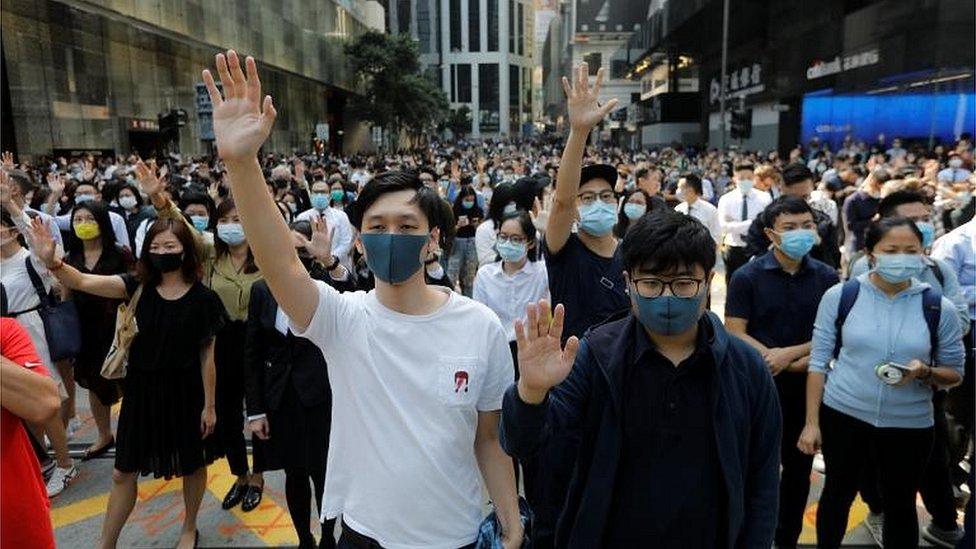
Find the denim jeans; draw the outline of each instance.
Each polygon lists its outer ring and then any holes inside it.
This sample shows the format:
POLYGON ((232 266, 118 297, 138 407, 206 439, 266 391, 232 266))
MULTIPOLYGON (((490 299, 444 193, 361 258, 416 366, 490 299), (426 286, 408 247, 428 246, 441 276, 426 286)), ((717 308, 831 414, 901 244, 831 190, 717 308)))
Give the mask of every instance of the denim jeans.
POLYGON ((473 238, 455 238, 448 264, 448 276, 460 286, 463 295, 471 298, 474 278, 479 266, 475 244, 475 239, 473 238))

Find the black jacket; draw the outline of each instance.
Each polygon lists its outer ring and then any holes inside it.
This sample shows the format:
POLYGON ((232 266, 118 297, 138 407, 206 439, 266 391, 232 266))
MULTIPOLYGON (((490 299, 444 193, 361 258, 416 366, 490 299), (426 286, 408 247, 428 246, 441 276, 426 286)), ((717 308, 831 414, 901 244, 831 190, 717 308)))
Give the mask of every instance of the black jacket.
MULTIPOLYGON (((264 280, 260 280, 252 285, 248 315, 244 356, 244 372, 247 415, 252 416, 277 410, 288 383, 292 383, 304 407, 323 403, 331 399, 326 363, 320 350, 314 343, 289 333, 285 336, 274 327, 278 305, 264 280)), ((349 291, 356 288, 350 277, 349 282, 334 282, 326 277, 326 281, 341 291, 349 291)))
MULTIPOLYGON (((810 256, 835 268, 840 268, 840 254, 837 229, 828 215, 814 208, 813 211, 818 233, 821 241, 810 252, 810 256)), ((764 231, 769 225, 762 211, 753 221, 749 228, 746 238, 746 253, 749 258, 763 254, 767 252, 771 244, 764 231)))
MULTIPOLYGON (((587 549, 601 546, 607 517, 610 510, 623 437, 620 412, 624 367, 633 342, 635 317, 629 313, 592 329, 583 340, 569 377, 550 391, 545 402, 535 406, 520 401, 515 384, 505 393, 500 429, 501 445, 509 455, 522 459, 538 455, 544 459, 540 471, 575 463, 555 537, 556 547, 587 549), (556 463, 551 463, 553 452, 538 453, 551 441, 573 441, 556 463)), ((759 353, 743 341, 728 334, 714 313, 705 313, 714 330, 710 342, 716 369, 713 388, 713 422, 727 502, 728 548, 770 548, 778 518, 781 417, 776 387, 759 353)))

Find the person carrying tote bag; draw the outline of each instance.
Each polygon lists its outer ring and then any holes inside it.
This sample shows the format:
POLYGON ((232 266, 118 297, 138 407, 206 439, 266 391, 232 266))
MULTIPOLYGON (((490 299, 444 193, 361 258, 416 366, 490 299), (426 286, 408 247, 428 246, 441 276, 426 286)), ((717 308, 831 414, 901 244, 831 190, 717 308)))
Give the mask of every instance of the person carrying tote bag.
POLYGON ((132 341, 138 333, 138 327, 135 316, 135 312, 144 286, 140 284, 137 288, 128 302, 124 302, 119 305, 116 320, 115 335, 102 367, 101 375, 107 379, 120 379, 125 377, 129 351, 132 341))

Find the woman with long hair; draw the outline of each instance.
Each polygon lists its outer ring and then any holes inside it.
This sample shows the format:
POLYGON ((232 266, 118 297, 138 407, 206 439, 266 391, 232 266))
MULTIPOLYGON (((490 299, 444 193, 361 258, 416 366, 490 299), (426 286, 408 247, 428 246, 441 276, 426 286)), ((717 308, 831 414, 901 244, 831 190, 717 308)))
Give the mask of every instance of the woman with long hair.
MULTIPOLYGON (((101 368, 114 336, 117 309, 121 300, 105 298, 83 292, 64 291, 74 302, 79 315, 81 334, 81 349, 74 363, 74 380, 87 390, 91 412, 97 429, 98 438, 86 451, 83 460, 100 456, 114 445, 110 421, 110 409, 120 398, 118 382, 101 377, 101 368)), ((71 214, 72 230, 66 241, 66 253, 65 262, 84 274, 109 275, 119 275, 128 272, 131 266, 131 257, 116 246, 107 207, 101 202, 85 202, 75 206, 71 214)))
POLYGON ((136 501, 138 476, 152 475, 156 478, 182 477, 185 516, 177 548, 185 549, 195 546, 199 536, 195 526, 207 479, 207 465, 220 456, 220 445, 212 435, 216 424, 214 346, 215 337, 225 323, 226 314, 219 298, 201 283, 200 256, 193 231, 181 219, 163 218, 153 223, 146 235, 146 244, 138 264, 138 276, 85 274, 57 258, 54 242, 44 225, 35 219, 32 229, 35 251, 50 271, 69 289, 112 299, 130 299, 141 287, 138 301, 133 303, 138 331, 131 343, 116 438, 117 448, 112 486, 104 521, 100 546, 104 549, 114 548, 136 501))
POLYGON ((477 195, 470 183, 470 178, 465 178, 453 206, 453 212, 456 223, 456 232, 451 249, 448 265, 448 276, 457 282, 463 294, 470 297, 472 292, 473 281, 478 267, 478 260, 475 244, 475 232, 484 217, 483 211, 477 204, 477 195))
POLYGON ((215 210, 216 224, 215 259, 204 278, 204 283, 219 296, 228 314, 229 320, 218 335, 215 351, 216 377, 217 428, 215 434, 227 459, 231 472, 238 477, 222 501, 223 509, 231 509, 240 503, 245 512, 253 510, 261 502, 263 491, 263 453, 259 440, 254 443, 254 475, 249 472, 243 427, 244 374, 243 370, 246 324, 252 285, 262 278, 250 249, 233 199, 226 199, 215 210))
POLYGON ((652 199, 650 195, 642 189, 638 189, 628 193, 621 199, 620 208, 618 215, 618 221, 614 228, 614 235, 619 239, 623 239, 630 225, 646 213, 652 206, 652 199))

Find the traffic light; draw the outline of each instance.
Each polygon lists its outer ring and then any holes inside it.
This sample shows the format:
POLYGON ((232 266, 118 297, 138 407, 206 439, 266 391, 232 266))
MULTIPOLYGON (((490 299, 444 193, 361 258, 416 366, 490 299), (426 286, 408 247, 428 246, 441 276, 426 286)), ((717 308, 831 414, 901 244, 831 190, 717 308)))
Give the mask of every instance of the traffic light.
POLYGON ((751 135, 751 109, 731 111, 731 137, 738 139, 748 139, 751 135))

